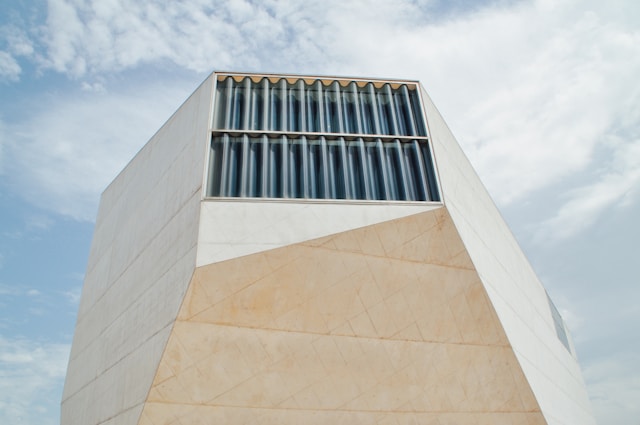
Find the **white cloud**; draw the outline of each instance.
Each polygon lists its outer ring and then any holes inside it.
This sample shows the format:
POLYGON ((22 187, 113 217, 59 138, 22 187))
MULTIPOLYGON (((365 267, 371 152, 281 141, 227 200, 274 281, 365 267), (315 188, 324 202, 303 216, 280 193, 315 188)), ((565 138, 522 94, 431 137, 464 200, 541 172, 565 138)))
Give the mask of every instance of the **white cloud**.
POLYGON ((46 30, 47 64, 56 70, 79 76, 90 73, 120 70, 155 61, 168 60, 192 70, 200 72, 208 70, 213 62, 227 66, 243 57, 247 59, 239 61, 248 64, 252 62, 250 58, 261 50, 257 48, 280 34, 278 22, 261 7, 242 1, 224 1, 213 5, 210 1, 195 0, 182 2, 160 1, 142 3, 131 0, 114 1, 94 0, 85 1, 49 0, 49 11, 46 30))
POLYGON ((35 289, 30 289, 25 293, 30 297, 36 297, 42 295, 42 294, 39 290, 35 289))
POLYGON ((8 51, 17 56, 31 57, 34 53, 34 47, 32 41, 23 29, 15 25, 6 25, 0 27, 0 37, 5 44, 8 51))
POLYGON ((20 66, 14 57, 9 53, 4 51, 0 51, 0 79, 6 79, 10 81, 16 81, 18 80, 22 70, 20 66))
POLYGON ((80 56, 76 54, 79 45, 81 45, 86 38, 84 32, 83 24, 80 20, 73 2, 52 0, 48 2, 47 35, 49 51, 48 57, 50 61, 49 65, 58 71, 68 71, 77 75, 85 73, 85 60, 80 56))
MULTIPOLYGON (((64 97, 43 97, 23 121, 0 126, 0 143, 4 148, 4 166, 7 180, 20 188, 21 195, 34 204, 44 209, 80 220, 94 220, 99 194, 170 114, 187 92, 177 87, 166 88, 162 85, 138 86, 135 93, 103 93, 64 97)), ((28 224, 46 226, 49 218, 32 216, 28 224)))
POLYGON ((21 290, 18 288, 14 286, 10 286, 5 284, 0 283, 0 295, 7 295, 12 296, 21 294, 21 290))
POLYGON ((435 39, 425 44, 424 52, 442 42, 431 61, 440 65, 437 71, 424 70, 435 77, 423 79, 428 89, 432 86, 434 100, 445 99, 441 108, 452 117, 451 124, 459 129, 458 135, 485 182, 500 204, 506 205, 584 168, 590 163, 595 148, 632 98, 629 88, 634 74, 640 71, 640 59, 620 60, 621 56, 640 58, 640 43, 617 42, 626 34, 626 29, 600 21, 596 13, 568 7, 548 10, 544 3, 527 3, 520 7, 472 16, 461 22, 453 21, 426 33, 424 39, 435 39), (449 77, 442 72, 452 72, 449 77), (446 85, 439 89, 440 82, 446 85))
MULTIPOLYGON (((63 293, 63 295, 68 299, 69 303, 77 307, 79 303, 81 295, 81 286, 76 286, 69 290, 63 293)), ((82 280, 83 275, 80 275, 80 280, 82 280)))
POLYGON ((563 239, 570 237, 586 229, 595 222, 602 213, 608 209, 624 206, 634 201, 640 186, 640 140, 619 142, 615 147, 611 163, 598 164, 594 161, 598 167, 594 181, 571 190, 567 195, 567 199, 553 217, 543 223, 536 237, 540 241, 545 241, 563 239))
POLYGON ((11 82, 15 82, 19 80, 22 73, 22 68, 18 62, 18 57, 29 57, 33 55, 34 51, 32 42, 23 30, 14 25, 2 25, 0 29, 0 81, 4 80, 11 82))
POLYGON ((103 82, 99 81, 94 82, 92 83, 85 81, 83 81, 81 85, 82 90, 91 92, 104 93, 107 91, 105 86, 103 82))
POLYGON ((640 398, 640 376, 637 371, 637 356, 631 353, 618 354, 613 354, 601 359, 584 369, 585 380, 588 384, 589 392, 596 417, 607 419, 606 425, 623 425, 632 424, 629 418, 640 418, 640 406, 638 402, 640 398))
POLYGON ((6 160, 5 155, 6 157, 5 146, 4 135, 7 134, 7 129, 5 123, 0 118, 0 176, 2 176, 5 172, 5 166, 6 160))
POLYGON ((27 231, 38 230, 45 230, 49 228, 54 224, 54 220, 50 217, 45 215, 39 214, 32 214, 25 218, 25 227, 27 231))
POLYGON ((66 369, 70 347, 66 344, 60 344, 20 339, 6 339, 0 335, 0 422, 8 424, 40 424, 45 425, 57 423, 55 414, 58 410, 61 397, 62 385, 66 369))

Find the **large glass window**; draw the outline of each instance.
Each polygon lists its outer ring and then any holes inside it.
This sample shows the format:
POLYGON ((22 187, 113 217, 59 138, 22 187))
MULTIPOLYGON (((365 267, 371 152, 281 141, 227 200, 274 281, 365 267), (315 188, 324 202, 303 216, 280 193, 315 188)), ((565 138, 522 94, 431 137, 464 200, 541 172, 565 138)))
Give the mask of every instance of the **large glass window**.
POLYGON ((435 179, 427 144, 424 140, 406 141, 356 138, 348 141, 343 137, 331 138, 324 136, 313 138, 306 136, 292 137, 285 135, 276 137, 229 134, 222 134, 214 137, 212 142, 210 196, 221 197, 303 198, 318 199, 390 200, 413 201, 439 201, 435 187, 429 183, 435 179))
POLYGON ((208 189, 208 196, 225 197, 420 201, 440 201, 436 177, 416 86, 397 83, 299 79, 250 76, 219 76, 215 100, 208 189))
POLYGON ((271 78, 229 76, 218 80, 214 116, 214 129, 226 130, 271 131, 387 135, 426 137, 426 130, 420 110, 418 94, 414 87, 411 91, 406 84, 334 81, 330 83, 319 80, 310 81, 302 79, 294 80, 282 78, 276 81, 271 78))

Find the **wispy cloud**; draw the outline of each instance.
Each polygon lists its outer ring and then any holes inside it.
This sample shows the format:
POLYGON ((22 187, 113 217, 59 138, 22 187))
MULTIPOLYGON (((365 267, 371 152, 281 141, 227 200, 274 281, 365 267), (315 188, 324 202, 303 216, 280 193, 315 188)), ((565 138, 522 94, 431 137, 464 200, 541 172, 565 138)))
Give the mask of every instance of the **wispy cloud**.
POLYGON ((9 295, 13 296, 15 295, 19 295, 23 293, 22 289, 15 286, 11 286, 4 284, 0 283, 0 295, 9 295))
POLYGON ((0 283, 0 295, 3 295, 5 299, 8 298, 14 300, 18 298, 28 298, 32 301, 46 301, 48 297, 41 291, 35 288, 29 288, 22 285, 9 285, 0 283))
POLYGON ((628 372, 637 368, 638 355, 631 353, 623 353, 621 354, 613 354, 594 362, 584 370, 585 381, 589 384, 589 391, 596 417, 605 418, 612 424, 621 424, 630 423, 628 418, 640 418, 640 407, 637 402, 640 398, 640 380, 637 374, 628 372))
POLYGON ((636 201, 640 185, 640 140, 620 141, 612 148, 613 153, 607 162, 599 164, 592 181, 571 190, 567 193, 565 202, 553 217, 542 224, 536 236, 538 241, 545 241, 565 239, 575 235, 591 226, 605 210, 625 206, 636 201))
MULTIPOLYGON (((166 88, 161 84, 138 88, 135 94, 118 92, 76 97, 43 97, 38 105, 33 105, 32 113, 22 121, 0 126, 0 143, 3 147, 5 158, 4 167, 8 181, 21 188, 21 194, 34 204, 54 212, 80 220, 92 220, 95 215, 99 194, 161 124, 186 92, 177 87, 166 88)), ((47 226, 48 220, 45 216, 32 216, 30 226, 47 226)))
POLYGON ((0 79, 6 79, 10 81, 17 81, 22 70, 20 66, 14 57, 9 53, 4 51, 0 51, 0 79))
POLYGON ((21 57, 31 57, 35 54, 34 41, 29 36, 26 29, 21 27, 16 23, 0 26, 0 36, 6 50, 14 55, 21 57))
POLYGON ((640 33, 626 27, 623 23, 607 21, 605 16, 565 3, 551 9, 550 3, 536 2, 496 13, 474 16, 470 22, 454 22, 445 26, 447 34, 465 34, 447 42, 444 36, 445 49, 455 52, 456 60, 440 70, 453 70, 457 79, 452 82, 443 75, 433 81, 448 81, 451 85, 444 88, 450 93, 457 93, 453 99, 436 88, 436 99, 445 99, 443 107, 458 111, 453 117, 453 126, 459 125, 459 137, 496 200, 503 205, 525 198, 531 192, 548 186, 590 166, 595 150, 631 103, 638 101, 630 87, 635 72, 640 70, 640 33), (463 44, 469 39, 474 40, 467 46, 463 44), (457 105, 449 106, 449 102, 461 102, 457 105))
POLYGON ((70 304, 77 306, 79 303, 81 295, 81 286, 76 286, 62 294, 66 297, 70 304))
POLYGON ((3 80, 13 82, 18 81, 22 72, 22 68, 18 59, 20 57, 32 57, 34 53, 33 43, 24 30, 16 25, 11 24, 0 26, 0 82, 3 80))
POLYGON ((76 76, 92 73, 120 70, 155 61, 168 60, 192 70, 200 72, 208 70, 213 61, 225 66, 241 61, 246 66, 260 49, 255 48, 285 36, 279 23, 266 7, 242 1, 225 1, 212 4, 208 1, 196 0, 180 2, 140 2, 129 0, 116 2, 108 1, 86 1, 48 0, 49 10, 46 29, 46 39, 47 53, 45 65, 62 72, 68 72, 76 76))
POLYGON ((45 230, 49 228, 53 225, 54 221, 51 217, 41 214, 32 214, 25 218, 26 224, 25 222, 25 227, 27 231, 40 230, 45 230))
POLYGON ((37 423, 45 425, 58 423, 52 414, 56 412, 61 398, 61 390, 67 364, 70 347, 68 344, 60 344, 20 339, 8 339, 0 336, 0 422, 8 424, 31 423, 37 423))
POLYGON ((30 297, 36 297, 42 295, 42 294, 39 290, 35 289, 29 289, 28 291, 27 289, 26 295, 28 295, 30 297))

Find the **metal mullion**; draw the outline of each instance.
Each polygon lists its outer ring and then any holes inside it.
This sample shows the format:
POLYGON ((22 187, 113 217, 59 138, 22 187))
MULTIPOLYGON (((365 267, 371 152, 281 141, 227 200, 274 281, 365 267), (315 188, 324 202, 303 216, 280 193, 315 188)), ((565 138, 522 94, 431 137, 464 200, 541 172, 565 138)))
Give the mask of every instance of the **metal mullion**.
POLYGON ((299 96, 300 114, 299 116, 300 130, 302 133, 306 133, 307 125, 306 116, 307 118, 307 105, 306 100, 305 85, 302 79, 298 81, 298 87, 300 98, 299 96))
POLYGON ((428 185, 428 179, 427 174, 424 163, 421 149, 417 140, 413 140, 413 147, 415 151, 416 159, 418 166, 425 196, 425 201, 428 201, 430 199, 430 195, 428 185))
POLYGON ((244 100, 243 117, 242 115, 243 121, 241 124, 241 128, 245 130, 249 130, 251 107, 251 79, 247 77, 244 81, 244 100))
POLYGON ((250 160, 249 161, 250 149, 249 136, 244 133, 242 141, 242 157, 241 168, 240 193, 241 197, 247 197, 247 193, 250 182, 249 180, 251 171, 249 166, 250 160))
POLYGON ((332 140, 334 140, 340 137, 351 139, 361 138, 366 141, 371 141, 379 138, 384 141, 388 141, 399 140, 403 143, 410 142, 414 140, 423 141, 428 141, 430 137, 426 136, 379 135, 358 133, 331 133, 290 131, 268 130, 257 130, 253 131, 237 130, 221 130, 215 129, 211 131, 214 136, 223 133, 234 135, 240 135, 247 134, 253 136, 260 136, 264 134, 275 136, 288 135, 293 137, 310 136, 308 135, 319 136, 325 136, 332 140))
POLYGON ((270 122, 269 118, 270 114, 270 84, 268 79, 264 78, 262 81, 263 85, 263 100, 262 123, 262 130, 270 130, 270 122))
POLYGON ((233 79, 228 76, 226 84, 227 95, 225 109, 224 123, 223 125, 225 129, 231 129, 231 116, 233 111, 232 107, 234 99, 233 79))
POLYGON ((397 138, 395 142, 395 147, 398 157, 398 161, 401 169, 402 185, 404 190, 405 196, 405 200, 415 200, 415 195, 411 189, 409 185, 409 181, 408 172, 406 168, 406 164, 403 150, 401 142, 397 138))
POLYGON ((282 158, 282 171, 281 169, 282 177, 282 197, 285 198, 290 197, 289 194, 288 179, 289 181, 289 164, 288 166, 289 149, 287 136, 283 135, 281 136, 282 146, 281 152, 282 158))
POLYGON ((355 82, 352 82, 350 85, 351 93, 353 97, 354 105, 354 112, 356 120, 356 129, 358 134, 363 134, 363 128, 361 112, 361 106, 359 98, 358 88, 355 82))
POLYGON ((339 137, 341 161, 343 170, 344 182, 345 199, 353 199, 354 195, 354 189, 351 184, 355 184, 351 174, 353 171, 349 165, 349 156, 347 150, 345 139, 343 137, 339 137))
POLYGON ((318 104, 318 113, 319 133, 326 133, 325 115, 324 100, 324 94, 322 82, 318 79, 316 83, 317 88, 318 104))
POLYGON ((409 128, 410 135, 417 136, 418 134, 416 127, 415 118, 413 112, 412 114, 412 109, 411 100, 409 96, 408 90, 406 85, 402 85, 401 89, 403 96, 403 101, 405 105, 405 111, 406 119, 409 123, 410 127, 409 128))
POLYGON ((336 111, 338 118, 338 129, 337 133, 341 134, 345 132, 345 123, 343 115, 343 99, 342 92, 340 88, 340 84, 336 81, 331 85, 336 95, 336 111))
POLYGON ((286 80, 284 78, 279 81, 281 92, 281 107, 280 126, 280 130, 283 132, 290 130, 287 125, 288 121, 288 107, 287 109, 288 101, 288 88, 286 80))
POLYGON ((260 193, 261 197, 268 197, 269 179, 269 143, 267 135, 262 135, 262 170, 261 193, 260 193))
POLYGON ((392 200, 392 195, 390 185, 387 164, 387 159, 384 150, 384 145, 379 137, 376 141, 376 149, 378 152, 378 159, 382 174, 383 184, 384 189, 385 193, 383 198, 387 200, 392 200))
POLYGON ((370 103, 371 101, 371 111, 374 127, 374 134, 382 134, 382 129, 381 127, 379 114, 375 89, 372 83, 368 84, 370 103))

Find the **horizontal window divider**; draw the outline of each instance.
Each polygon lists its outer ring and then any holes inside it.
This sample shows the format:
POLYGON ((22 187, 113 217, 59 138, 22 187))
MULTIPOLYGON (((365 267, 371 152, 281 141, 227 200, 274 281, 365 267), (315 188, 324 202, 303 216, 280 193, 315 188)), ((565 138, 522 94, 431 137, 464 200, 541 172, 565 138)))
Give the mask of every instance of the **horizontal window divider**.
POLYGON ((363 78, 355 77, 351 78, 328 76, 330 75, 305 75, 289 74, 285 75, 279 74, 262 74, 234 72, 216 72, 217 76, 216 80, 219 83, 224 82, 228 77, 232 77, 237 83, 241 83, 246 77, 250 78, 254 83, 258 83, 267 78, 271 84, 275 84, 284 79, 289 83, 293 84, 299 80, 303 80, 308 84, 312 84, 317 81, 321 82, 326 88, 335 82, 337 82, 344 87, 348 86, 352 82, 356 82, 360 88, 369 83, 373 84, 378 88, 388 84, 396 88, 402 85, 407 85, 411 90, 415 90, 418 84, 418 80, 396 80, 369 78, 363 78))
POLYGON ((297 203, 306 204, 310 203, 321 204, 335 204, 342 205, 346 204, 353 205, 399 205, 406 206, 410 205, 421 206, 428 206, 439 207, 444 205, 443 201, 435 201, 431 200, 427 201, 403 200, 378 200, 356 199, 328 198, 312 198, 280 197, 276 198, 272 197, 246 197, 212 196, 208 195, 203 197, 203 201, 222 202, 253 202, 276 203, 297 203))
POLYGON ((366 141, 379 140, 386 142, 397 140, 409 142, 415 140, 429 141, 429 136, 410 136, 396 135, 370 134, 338 133, 312 132, 271 131, 269 130, 246 130, 212 129, 211 133, 214 137, 226 134, 232 136, 239 136, 246 135, 250 137, 259 137, 265 135, 270 138, 275 138, 285 136, 294 139, 300 138, 304 136, 310 139, 318 139, 321 137, 331 140, 342 138, 348 141, 359 139, 366 141))

